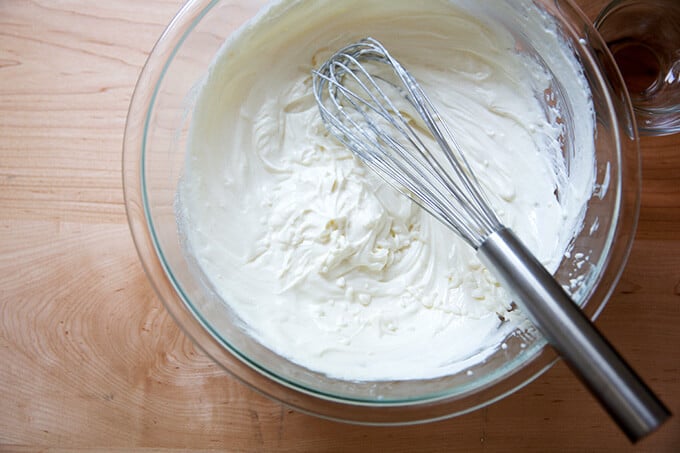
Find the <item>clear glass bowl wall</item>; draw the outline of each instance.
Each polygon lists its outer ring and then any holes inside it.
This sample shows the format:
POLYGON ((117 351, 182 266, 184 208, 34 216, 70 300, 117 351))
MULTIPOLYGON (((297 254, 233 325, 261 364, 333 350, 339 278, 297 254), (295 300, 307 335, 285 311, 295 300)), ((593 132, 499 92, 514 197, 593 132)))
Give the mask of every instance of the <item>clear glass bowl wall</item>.
MULTIPOLYGON (((367 424, 404 424, 438 419, 465 413, 500 399, 527 384, 552 365, 557 357, 531 325, 516 331, 507 340, 508 349, 500 349, 484 362, 459 374, 433 379, 380 382, 352 382, 333 379, 301 367, 267 349, 254 340, 225 303, 211 291, 194 262, 185 253, 174 210, 177 185, 184 166, 186 146, 197 88, 225 39, 266 5, 265 1, 198 1, 189 1, 168 26, 152 52, 141 75, 132 100, 125 133, 123 178, 129 223, 144 268, 157 293, 182 329, 214 360, 247 385, 297 409, 329 418, 367 424)), ((596 114, 596 159, 598 184, 609 187, 606 191, 596 191, 589 203, 583 231, 575 238, 572 256, 564 259, 556 275, 561 284, 569 286, 572 279, 582 276, 573 296, 593 319, 605 305, 624 266, 634 234, 639 202, 638 142, 627 94, 606 46, 576 6, 571 1, 547 1, 542 5, 547 13, 557 18, 562 35, 571 43, 591 88, 596 114), (578 252, 590 257, 584 266, 578 252)), ((521 7, 501 17, 494 16, 496 2, 472 2, 500 26, 512 31, 524 52, 535 53, 532 38, 523 32, 521 7)), ((564 138, 564 158, 568 162, 575 151, 573 138, 568 132, 564 138)), ((567 106, 569 94, 562 91, 557 80, 554 92, 567 106)), ((565 110, 564 122, 579 121, 565 110)))

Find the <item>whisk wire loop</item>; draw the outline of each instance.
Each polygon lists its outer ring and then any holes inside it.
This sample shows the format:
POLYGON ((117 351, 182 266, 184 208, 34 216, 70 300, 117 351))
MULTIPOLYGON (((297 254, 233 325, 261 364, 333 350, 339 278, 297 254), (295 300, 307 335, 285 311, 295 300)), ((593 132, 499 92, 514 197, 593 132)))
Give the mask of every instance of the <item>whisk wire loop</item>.
POLYGON ((477 188, 478 182, 448 128, 426 95, 412 76, 375 40, 368 38, 346 47, 332 56, 314 75, 314 94, 319 105, 322 119, 330 132, 387 181, 409 197, 440 221, 453 228, 474 248, 478 248, 487 236, 501 228, 501 224, 482 192, 477 188), (397 105, 393 99, 403 99, 408 102, 403 105, 397 105), (434 142, 436 154, 426 142, 434 142), (418 127, 417 119, 424 121, 424 127, 418 127), (406 109, 412 109, 414 114, 409 114, 406 109))

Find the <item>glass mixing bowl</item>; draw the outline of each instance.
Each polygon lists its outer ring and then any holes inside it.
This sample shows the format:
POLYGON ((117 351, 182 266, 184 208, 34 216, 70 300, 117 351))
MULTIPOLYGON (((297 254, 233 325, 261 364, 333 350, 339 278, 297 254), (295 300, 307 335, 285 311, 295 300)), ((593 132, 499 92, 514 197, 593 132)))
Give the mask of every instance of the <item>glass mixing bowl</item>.
MULTIPOLYGON (((183 172, 187 139, 198 85, 225 40, 266 5, 265 1, 241 0, 197 0, 186 3, 165 30, 150 55, 137 84, 128 115, 124 141, 123 174, 126 207, 131 231, 140 257, 151 284, 178 324, 206 353, 238 379, 265 395, 305 412, 332 419, 369 424, 405 424, 445 418, 474 410, 508 395, 535 379, 555 362, 557 356, 530 324, 519 328, 486 360, 457 374, 431 379, 376 382, 353 382, 330 378, 299 366, 267 349, 250 336, 227 305, 208 289, 194 271, 194 264, 184 251, 174 208, 178 181, 183 172)), ((596 189, 589 201, 582 231, 573 241, 573 252, 564 259, 556 273, 557 280, 567 287, 589 317, 594 319, 606 304, 623 269, 632 242, 638 214, 640 181, 638 140, 629 99, 613 59, 596 31, 572 1, 566 0, 536 1, 545 19, 556 24, 556 33, 569 43, 590 87, 595 113, 596 189)), ((526 12, 522 2, 474 1, 461 0, 457 2, 513 34, 517 51, 530 53, 551 70, 551 57, 545 53, 547 48, 524 24, 526 12)), ((563 139, 564 159, 568 165, 577 149, 573 126, 580 120, 567 107, 562 114, 567 129, 563 139)), ((557 79, 544 101, 569 103, 569 95, 557 79)))

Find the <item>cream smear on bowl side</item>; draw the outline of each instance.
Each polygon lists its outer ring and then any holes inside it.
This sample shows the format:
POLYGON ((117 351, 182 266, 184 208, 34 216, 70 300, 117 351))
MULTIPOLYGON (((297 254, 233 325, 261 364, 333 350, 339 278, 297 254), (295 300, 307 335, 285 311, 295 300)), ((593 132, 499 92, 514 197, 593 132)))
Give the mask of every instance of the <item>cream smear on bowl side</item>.
MULTIPOLYGON (((452 129, 504 223, 513 229, 550 271, 557 268, 573 236, 580 230, 583 210, 593 187, 572 187, 564 167, 560 142, 564 129, 555 112, 548 114, 536 95, 549 88, 552 78, 538 63, 514 51, 514 37, 442 1, 362 3, 327 1, 282 1, 269 8, 225 44, 202 84, 194 112, 185 172, 178 188, 178 217, 189 250, 213 288, 240 317, 257 341, 301 366, 344 380, 379 380, 432 378, 461 371, 489 356, 516 325, 509 295, 480 263, 473 250, 456 235, 375 176, 325 131, 311 92, 311 72, 336 49, 369 35, 379 39, 418 79, 452 129)), ((586 149, 576 156, 585 169, 593 167, 594 151, 586 149)))

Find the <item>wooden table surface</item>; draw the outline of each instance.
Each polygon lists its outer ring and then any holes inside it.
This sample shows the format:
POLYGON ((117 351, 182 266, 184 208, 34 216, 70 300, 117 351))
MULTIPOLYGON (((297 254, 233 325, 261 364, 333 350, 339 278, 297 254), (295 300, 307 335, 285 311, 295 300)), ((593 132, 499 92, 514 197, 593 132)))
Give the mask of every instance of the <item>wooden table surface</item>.
MULTIPOLYGON (((323 420, 290 410, 253 392, 213 363, 182 334, 153 292, 141 268, 126 222, 121 183, 121 149, 126 111, 137 76, 153 44, 180 5, 180 0, 116 0, 112 2, 76 0, 1 0, 0 5, 0 451, 199 451, 218 449, 233 451, 651 451, 680 451, 680 417, 676 416, 656 433, 633 447, 561 362, 524 389, 487 408, 447 421, 408 427, 361 427, 323 420)), ((680 412, 680 136, 642 140, 644 190, 638 235, 627 268, 598 325, 676 414, 680 412)), ((593 18, 604 1, 582 1, 585 12, 593 18)))

